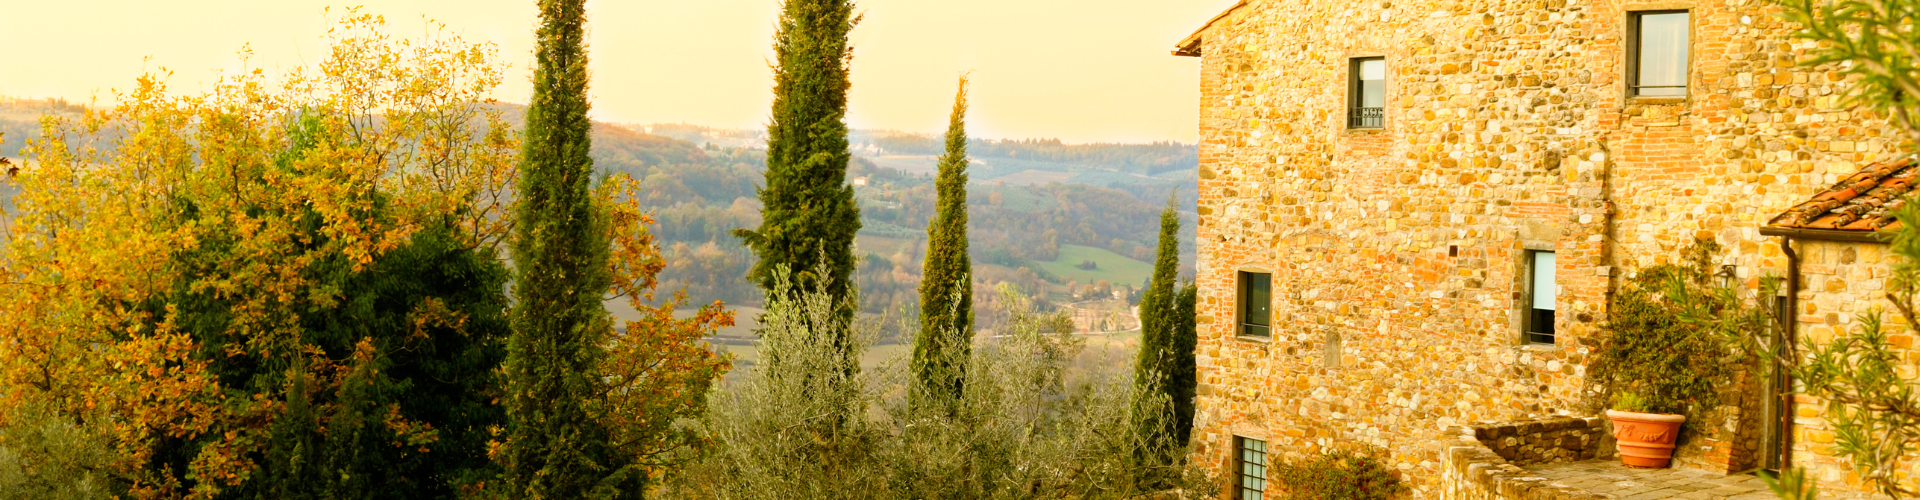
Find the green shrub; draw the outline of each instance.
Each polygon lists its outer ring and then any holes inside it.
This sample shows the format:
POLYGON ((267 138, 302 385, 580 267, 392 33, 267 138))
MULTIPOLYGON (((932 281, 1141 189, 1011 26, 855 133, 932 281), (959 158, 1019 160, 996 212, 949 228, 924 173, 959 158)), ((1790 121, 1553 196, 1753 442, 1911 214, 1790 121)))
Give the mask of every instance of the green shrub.
POLYGON ((1752 360, 1735 341, 1771 326, 1763 310, 1746 305, 1732 290, 1722 286, 1712 267, 1722 248, 1710 240, 1699 240, 1686 250, 1680 263, 1658 265, 1637 271, 1613 297, 1604 337, 1598 340, 1590 365, 1590 378, 1597 384, 1599 403, 1614 399, 1622 392, 1631 392, 1643 412, 1687 415, 1689 428, 1704 422, 1700 414, 1720 407, 1719 387, 1731 380, 1735 370, 1752 360))
MULTIPOLYGON (((835 322, 833 299, 816 291, 790 292, 789 284, 778 280, 761 323, 761 353, 782 357, 778 372, 758 364, 712 395, 712 412, 694 424, 712 443, 665 486, 659 498, 778 499, 897 498, 934 499, 1138 499, 1155 493, 1137 487, 1150 477, 1184 493, 1180 498, 1209 498, 1218 486, 1193 464, 1141 465, 1132 458, 1143 452, 1185 457, 1184 449, 1169 453, 1134 435, 1131 422, 1135 394, 1129 370, 1070 373, 1083 341, 1057 329, 1058 316, 1034 315, 1020 305, 1028 301, 1011 293, 1000 303, 1014 304, 1010 319, 995 338, 979 338, 965 360, 933 366, 967 366, 963 394, 951 407, 908 404, 922 396, 904 362, 897 362, 848 376, 835 362, 838 355, 830 337, 814 333, 815 328, 835 322)), ((868 348, 878 329, 872 324, 856 324, 851 337, 855 353, 868 348)), ((1171 403, 1161 396, 1150 402, 1171 412, 1171 403)))
POLYGON ((1317 457, 1301 463, 1279 463, 1275 469, 1276 477, 1289 499, 1304 500, 1384 500, 1410 491, 1391 470, 1373 457, 1342 450, 1324 452, 1317 457))
POLYGON ((1611 409, 1628 412, 1639 412, 1643 413, 1649 411, 1648 405, 1644 399, 1629 391, 1621 391, 1615 394, 1613 407, 1611 409))
POLYGON ((106 429, 74 421, 50 410, 48 405, 38 401, 0 410, 0 500, 85 500, 114 498, 113 485, 106 472, 115 458, 106 429))

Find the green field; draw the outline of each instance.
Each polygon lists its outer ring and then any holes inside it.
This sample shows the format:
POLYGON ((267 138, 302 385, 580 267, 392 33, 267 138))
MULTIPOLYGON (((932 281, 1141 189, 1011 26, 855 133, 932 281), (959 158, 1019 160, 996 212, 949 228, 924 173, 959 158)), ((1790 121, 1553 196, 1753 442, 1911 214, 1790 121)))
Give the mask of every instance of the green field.
MULTIPOLYGON (((860 359, 863 370, 874 370, 889 361, 906 359, 912 352, 912 346, 904 344, 881 344, 872 346, 865 351, 860 359)), ((736 370, 743 369, 760 361, 760 354, 756 345, 726 345, 723 350, 736 356, 736 370)))
POLYGON ((1152 274, 1152 265, 1120 255, 1104 249, 1075 245, 1062 245, 1059 252, 1059 258, 1051 262, 1035 262, 1044 270, 1062 278, 1077 281, 1082 284, 1092 283, 1099 280, 1107 280, 1110 284, 1121 285, 1140 286, 1152 274), (1098 269, 1089 271, 1074 267, 1085 260, 1091 260, 1098 264, 1098 269))
POLYGON ((890 168, 913 174, 933 174, 937 172, 938 156, 932 156, 884 155, 886 156, 868 157, 866 158, 878 167, 890 168))
MULTIPOLYGON (((715 334, 722 337, 752 338, 754 329, 758 328, 757 318, 764 310, 749 306, 725 306, 735 313, 735 325, 722 329, 715 334)), ((623 327, 625 322, 637 320, 640 314, 623 298, 614 300, 608 301, 604 304, 615 321, 615 327, 623 327)), ((675 310, 674 317, 683 319, 693 316, 698 310, 688 308, 675 310)))
POLYGON ((1030 169, 990 179, 987 182, 1003 182, 1014 185, 1045 185, 1051 183, 1061 183, 1073 179, 1077 174, 1070 172, 1046 171, 1030 169))

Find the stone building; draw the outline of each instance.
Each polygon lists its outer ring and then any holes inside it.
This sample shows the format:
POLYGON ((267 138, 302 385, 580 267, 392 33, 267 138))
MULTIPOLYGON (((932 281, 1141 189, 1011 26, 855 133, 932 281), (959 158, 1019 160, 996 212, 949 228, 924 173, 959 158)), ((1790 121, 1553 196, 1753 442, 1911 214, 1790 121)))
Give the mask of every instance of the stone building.
MULTIPOLYGON (((1244 0, 1181 42, 1174 53, 1201 60, 1198 387, 1195 456, 1241 486, 1245 457, 1298 458, 1332 447, 1374 447, 1411 482, 1418 498, 1495 498, 1462 493, 1454 478, 1470 469, 1461 440, 1533 432, 1565 449, 1518 453, 1493 443, 1482 449, 1512 462, 1516 453, 1566 461, 1608 452, 1587 427, 1586 361, 1613 289, 1633 270, 1672 260, 1695 238, 1713 239, 1729 249, 1724 268, 1730 284, 1755 290, 1761 276, 1801 276, 1797 293, 1778 302, 1797 311, 1796 333, 1824 339, 1847 329, 1884 286, 1886 249, 1871 239, 1878 204, 1905 190, 1913 171, 1899 164, 1900 133, 1880 118, 1842 105, 1843 79, 1833 68, 1805 69, 1795 64, 1807 47, 1763 0, 1244 0), (1842 181, 1882 188, 1878 198, 1841 186, 1842 181)), ((1767 397, 1773 374, 1758 369, 1739 382, 1736 402, 1715 415, 1714 432, 1681 443, 1676 466, 1729 474, 1788 462, 1809 467, 1830 489, 1859 481, 1829 455, 1832 440, 1813 401, 1767 397)))

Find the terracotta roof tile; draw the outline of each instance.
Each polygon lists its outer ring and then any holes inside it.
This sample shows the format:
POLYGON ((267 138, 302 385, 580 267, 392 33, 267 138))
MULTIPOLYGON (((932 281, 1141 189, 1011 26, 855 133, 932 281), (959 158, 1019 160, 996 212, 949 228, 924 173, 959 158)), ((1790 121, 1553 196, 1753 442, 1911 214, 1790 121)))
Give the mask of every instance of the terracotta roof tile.
POLYGON ((1904 204, 1906 196, 1915 188, 1916 178, 1920 176, 1920 162, 1912 155, 1902 155, 1875 163, 1844 179, 1805 202, 1799 204, 1772 219, 1768 225, 1775 227, 1875 231, 1898 225, 1891 212, 1904 204))

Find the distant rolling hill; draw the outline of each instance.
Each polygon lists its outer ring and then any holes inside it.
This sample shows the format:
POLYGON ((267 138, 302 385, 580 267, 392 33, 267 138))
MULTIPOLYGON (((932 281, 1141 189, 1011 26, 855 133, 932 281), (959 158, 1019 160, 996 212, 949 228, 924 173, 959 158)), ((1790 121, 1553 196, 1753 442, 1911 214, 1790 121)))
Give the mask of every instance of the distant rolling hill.
MULTIPOLYGON (((1070 280, 1084 286, 1100 280, 1137 287, 1146 275, 1158 228, 1158 216, 1170 192, 1179 197, 1186 226, 1181 247, 1191 269, 1194 186, 1192 146, 1173 143, 1070 145, 1054 141, 975 141, 969 189, 970 239, 976 270, 976 312, 984 322, 999 312, 992 286, 1011 283, 1036 296, 1041 307, 1076 293, 1065 286, 1070 280), (1073 266, 1091 259, 1098 268, 1084 271, 1073 266)), ((758 192, 765 167, 764 132, 663 124, 631 126, 595 122, 591 154, 601 174, 627 173, 641 183, 641 204, 655 215, 653 231, 667 265, 660 277, 663 290, 685 289, 695 305, 720 300, 734 306, 758 306, 762 294, 743 277, 755 258, 730 232, 759 225, 758 192)), ((932 179, 937 151, 927 151, 929 136, 906 137, 898 132, 856 131, 850 138, 857 156, 847 175, 856 180, 864 227, 856 244, 861 258, 856 274, 864 311, 875 314, 913 312, 924 251, 925 228, 934 206, 932 179)), ((39 135, 39 116, 78 116, 85 108, 63 102, 0 99, 0 155, 17 156, 21 145, 39 135)), ((524 105, 497 104, 504 120, 516 127, 523 121, 524 105)), ((0 183, 0 208, 11 203, 14 187, 0 183)))

